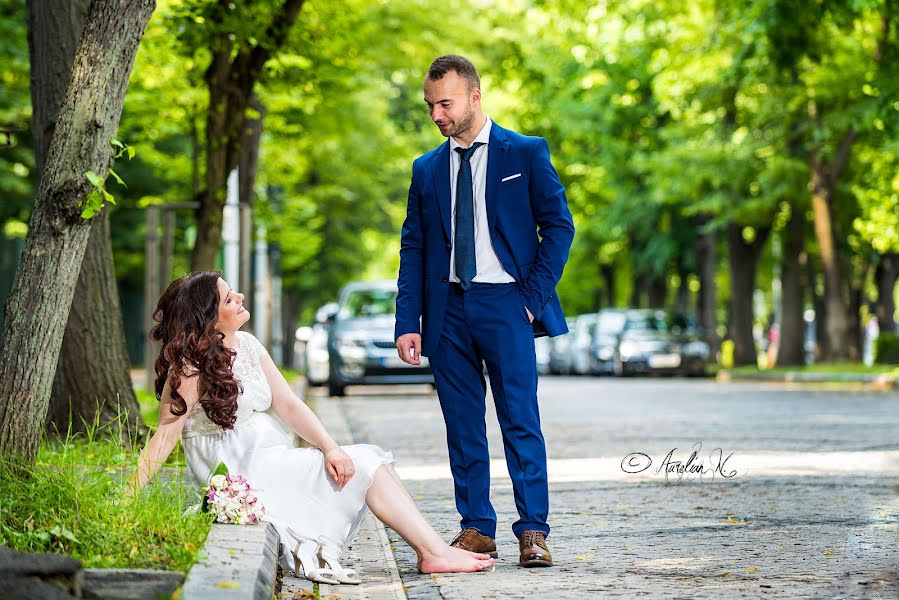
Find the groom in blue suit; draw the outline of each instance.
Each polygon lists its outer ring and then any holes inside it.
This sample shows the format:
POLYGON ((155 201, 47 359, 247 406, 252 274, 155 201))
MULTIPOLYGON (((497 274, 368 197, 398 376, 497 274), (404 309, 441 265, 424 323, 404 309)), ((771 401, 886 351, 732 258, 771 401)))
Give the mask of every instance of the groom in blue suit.
POLYGON ((448 55, 434 60, 424 81, 424 96, 432 119, 448 141, 414 161, 406 217, 402 231, 395 336, 399 356, 408 364, 419 365, 421 355, 429 357, 446 426, 450 462, 462 528, 452 545, 496 557, 496 514, 490 502, 490 461, 486 436, 484 364, 488 371, 519 517, 512 527, 520 546, 519 564, 526 567, 553 566, 547 545, 549 504, 545 445, 539 422, 534 336, 559 335, 568 331, 556 292, 575 232, 564 189, 551 162, 546 140, 505 130, 483 113, 479 76, 473 64, 462 56, 448 55))

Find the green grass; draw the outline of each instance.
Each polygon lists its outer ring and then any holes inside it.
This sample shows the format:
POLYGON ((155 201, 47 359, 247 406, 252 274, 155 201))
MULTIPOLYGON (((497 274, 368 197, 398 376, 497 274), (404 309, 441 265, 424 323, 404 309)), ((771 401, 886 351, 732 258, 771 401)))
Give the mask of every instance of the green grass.
POLYGON ((23 471, 12 469, 9 464, 0 461, 0 489, 3 493, 0 508, 0 544, 25 552, 58 552, 73 555, 87 567, 108 568, 143 568, 187 571, 194 562, 210 528, 210 517, 206 514, 184 515, 185 508, 199 500, 199 493, 196 487, 183 480, 183 454, 178 450, 153 481, 136 500, 128 502, 123 495, 125 482, 137 463, 138 447, 122 447, 114 435, 102 435, 96 430, 91 434, 62 442, 44 441, 35 463, 23 471))
POLYGON ((734 374, 749 374, 763 372, 775 374, 791 372, 817 373, 826 374, 835 373, 872 374, 886 374, 899 375, 899 368, 895 365, 875 365, 868 367, 862 363, 852 362, 844 363, 819 363, 803 366, 779 367, 768 369, 761 369, 753 365, 730 368, 726 370, 734 374))

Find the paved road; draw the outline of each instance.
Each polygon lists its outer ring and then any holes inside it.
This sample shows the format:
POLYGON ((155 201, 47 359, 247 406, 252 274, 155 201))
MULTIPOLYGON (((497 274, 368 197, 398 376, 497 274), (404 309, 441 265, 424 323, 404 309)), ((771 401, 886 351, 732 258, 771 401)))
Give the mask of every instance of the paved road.
MULTIPOLYGON (((390 532, 408 598, 577 598, 592 597, 711 598, 726 597, 899 598, 899 393, 767 384, 722 384, 700 380, 551 378, 540 380, 541 415, 550 458, 552 549, 559 568, 527 571, 516 567, 517 545, 510 532, 516 516, 495 416, 488 399, 487 419, 494 476, 492 496, 499 516, 498 543, 501 556, 496 573, 431 577, 415 574, 412 551, 390 532), (688 471, 678 475, 676 461, 688 471)), ((349 389, 354 394, 342 400, 318 400, 339 404, 356 442, 375 443, 394 451, 401 474, 429 519, 448 539, 458 527, 447 466, 443 424, 436 398, 427 388, 349 389)))

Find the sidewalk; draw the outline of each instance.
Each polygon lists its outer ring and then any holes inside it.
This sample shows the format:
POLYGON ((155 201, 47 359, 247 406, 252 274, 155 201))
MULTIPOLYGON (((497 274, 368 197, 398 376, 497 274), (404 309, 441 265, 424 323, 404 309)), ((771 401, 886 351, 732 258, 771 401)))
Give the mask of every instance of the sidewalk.
MULTIPOLYGON (((527 570, 517 567, 518 546, 510 531, 516 517, 511 487, 503 470, 495 469, 491 497, 498 514, 497 540, 499 555, 495 572, 474 574, 424 575, 416 573, 414 551, 391 530, 386 530, 406 595, 411 600, 619 598, 864 598, 875 600, 899 598, 899 497, 899 467, 891 453, 888 462, 858 473, 820 465, 812 475, 744 473, 732 480, 701 481, 687 478, 679 485, 666 486, 661 480, 602 480, 602 474, 583 473, 579 481, 550 480, 553 531, 548 541, 556 563, 555 568, 527 570)), ((388 429, 393 411, 410 400, 316 398, 328 428, 341 413, 358 442, 372 442, 373 431, 381 440, 394 440, 407 454, 430 455, 430 446, 443 444, 422 426, 410 433, 407 420, 396 424, 405 434, 388 429)), ((431 471, 400 463, 397 468, 425 516, 447 541, 458 527, 451 480, 431 471)), ((440 417, 436 407, 427 413, 421 406, 408 408, 422 424, 440 417)), ((334 592, 366 598, 366 582, 356 592, 343 585, 334 592)), ((587 461, 583 469, 595 468, 587 461)))

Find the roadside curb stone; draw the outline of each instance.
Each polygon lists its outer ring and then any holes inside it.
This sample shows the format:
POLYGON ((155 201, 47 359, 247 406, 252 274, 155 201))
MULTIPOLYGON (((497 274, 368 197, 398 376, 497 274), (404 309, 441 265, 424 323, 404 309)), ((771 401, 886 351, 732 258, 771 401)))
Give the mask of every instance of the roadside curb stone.
POLYGON ((266 523, 255 526, 229 525, 214 523, 203 547, 201 558, 189 571, 180 596, 180 600, 200 600, 224 598, 269 600, 273 597, 280 539, 273 525, 266 523))

